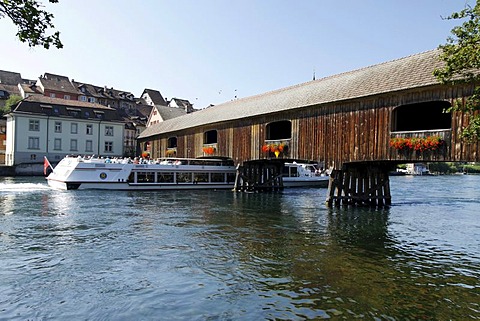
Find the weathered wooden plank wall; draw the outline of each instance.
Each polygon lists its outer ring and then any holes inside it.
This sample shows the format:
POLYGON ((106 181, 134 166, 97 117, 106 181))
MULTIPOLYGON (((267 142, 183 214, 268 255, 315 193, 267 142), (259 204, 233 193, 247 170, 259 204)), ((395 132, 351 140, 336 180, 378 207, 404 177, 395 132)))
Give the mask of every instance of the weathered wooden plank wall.
MULTIPOLYGON (((306 107, 249 119, 235 120, 219 124, 208 125, 177 132, 164 133, 155 137, 151 145, 153 157, 163 157, 166 149, 168 137, 177 136, 177 157, 194 157, 202 155, 203 139, 204 131, 217 130, 216 155, 232 157, 236 163, 266 157, 260 150, 266 139, 266 127, 268 123, 285 120, 291 120, 292 128, 288 157, 318 161, 325 161, 326 166, 341 167, 343 163, 357 161, 373 161, 396 160, 395 153, 389 145, 391 135, 392 113, 395 107, 408 104, 432 101, 445 100, 453 103, 454 99, 466 97, 472 90, 473 86, 437 86, 381 95, 373 97, 306 107)), ((468 120, 466 115, 459 113, 452 113, 451 141, 447 142, 449 146, 449 153, 443 160, 448 161, 480 161, 478 153, 479 144, 465 144, 460 137, 461 130, 468 120)))

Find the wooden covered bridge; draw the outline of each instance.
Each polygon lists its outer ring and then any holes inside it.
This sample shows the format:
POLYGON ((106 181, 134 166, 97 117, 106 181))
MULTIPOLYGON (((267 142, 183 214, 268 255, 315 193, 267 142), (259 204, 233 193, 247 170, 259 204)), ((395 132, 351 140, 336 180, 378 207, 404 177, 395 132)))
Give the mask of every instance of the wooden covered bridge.
POLYGON ((468 118, 461 113, 446 113, 445 110, 457 100, 461 102, 472 93, 475 84, 442 85, 433 77, 433 69, 443 66, 438 57, 439 51, 433 50, 392 61, 320 79, 246 98, 228 102, 148 127, 139 137, 142 148, 150 151, 152 159, 169 156, 184 157, 195 157, 205 155, 229 156, 239 165, 252 160, 279 158, 301 159, 320 162, 332 170, 327 203, 332 204, 343 203, 385 205, 390 204, 390 197, 388 173, 395 164, 422 161, 479 161, 478 144, 467 144, 460 139, 461 130, 468 118))

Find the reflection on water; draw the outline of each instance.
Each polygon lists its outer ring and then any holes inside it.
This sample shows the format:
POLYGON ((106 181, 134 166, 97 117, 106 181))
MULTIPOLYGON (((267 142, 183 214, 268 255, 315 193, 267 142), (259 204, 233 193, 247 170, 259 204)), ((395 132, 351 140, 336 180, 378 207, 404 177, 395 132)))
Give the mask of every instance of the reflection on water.
POLYGON ((75 319, 262 320, 349 319, 392 320, 474 320, 480 318, 480 230, 478 215, 480 177, 431 177, 430 179, 392 178, 393 206, 388 209, 353 208, 325 208, 326 189, 302 189, 266 194, 233 193, 228 191, 142 192, 54 191, 45 188, 43 181, 8 181, 0 193, 0 254, 0 319, 18 320, 33 319, 75 319), (450 190, 452 185, 461 185, 461 192, 450 190), (426 183, 432 196, 424 197, 426 183))

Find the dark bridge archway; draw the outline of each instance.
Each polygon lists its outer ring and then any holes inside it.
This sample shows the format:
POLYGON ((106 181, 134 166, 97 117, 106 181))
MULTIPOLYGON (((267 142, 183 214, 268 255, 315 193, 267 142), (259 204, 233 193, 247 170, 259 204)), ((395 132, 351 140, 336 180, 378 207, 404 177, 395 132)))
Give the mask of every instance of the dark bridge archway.
POLYGON ((283 140, 290 139, 292 134, 292 126, 291 121, 285 120, 281 121, 272 122, 266 125, 266 133, 267 135, 266 140, 283 140))
POLYGON ((392 132, 403 131, 422 131, 429 130, 450 129, 452 126, 452 118, 451 113, 445 111, 452 106, 449 101, 431 101, 405 105, 402 105, 395 108, 392 113, 392 132))

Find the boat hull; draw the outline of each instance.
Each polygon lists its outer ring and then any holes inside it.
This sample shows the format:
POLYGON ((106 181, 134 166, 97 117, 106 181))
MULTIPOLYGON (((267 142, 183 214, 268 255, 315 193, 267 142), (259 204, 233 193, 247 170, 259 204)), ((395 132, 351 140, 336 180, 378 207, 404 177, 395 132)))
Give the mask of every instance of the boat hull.
POLYGON ((175 184, 139 184, 120 182, 108 182, 104 183, 100 182, 65 182, 48 179, 48 185, 54 189, 65 190, 137 190, 149 191, 160 190, 192 190, 213 189, 217 190, 222 189, 233 189, 234 185, 233 183, 217 184, 187 184, 183 183, 175 184))
POLYGON ((313 179, 291 178, 283 178, 283 184, 284 188, 290 188, 309 187, 321 187, 325 188, 328 187, 329 182, 329 178, 327 177, 323 177, 319 179, 313 179))

